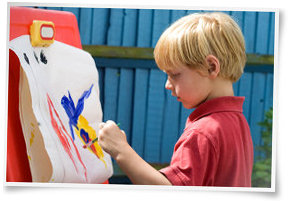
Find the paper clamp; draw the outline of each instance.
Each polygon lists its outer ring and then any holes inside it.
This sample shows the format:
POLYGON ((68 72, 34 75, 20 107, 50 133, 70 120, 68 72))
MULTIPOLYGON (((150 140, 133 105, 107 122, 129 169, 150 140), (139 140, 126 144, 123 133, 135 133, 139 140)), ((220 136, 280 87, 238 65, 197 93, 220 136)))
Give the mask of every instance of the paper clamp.
POLYGON ((31 26, 30 27, 30 37, 31 43, 33 47, 47 47, 51 45, 54 41, 55 34, 55 30, 54 23, 49 21, 44 21, 34 20, 31 26))

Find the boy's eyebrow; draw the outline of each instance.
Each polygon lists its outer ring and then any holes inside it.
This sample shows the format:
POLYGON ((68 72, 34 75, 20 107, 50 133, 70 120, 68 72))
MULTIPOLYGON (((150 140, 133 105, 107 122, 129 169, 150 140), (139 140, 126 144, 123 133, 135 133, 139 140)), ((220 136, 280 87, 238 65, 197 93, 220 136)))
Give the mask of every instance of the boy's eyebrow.
POLYGON ((163 70, 164 73, 168 74, 172 74, 172 71, 168 70, 163 70))

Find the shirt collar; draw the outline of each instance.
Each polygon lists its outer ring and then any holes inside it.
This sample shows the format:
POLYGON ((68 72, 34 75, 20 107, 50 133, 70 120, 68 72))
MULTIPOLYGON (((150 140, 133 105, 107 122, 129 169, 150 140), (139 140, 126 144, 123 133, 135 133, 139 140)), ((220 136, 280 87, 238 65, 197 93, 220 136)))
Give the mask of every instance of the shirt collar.
POLYGON ((220 97, 209 100, 201 104, 193 111, 189 117, 190 122, 191 121, 194 121, 204 116, 208 115, 212 113, 229 111, 236 112, 243 112, 242 106, 245 99, 245 97, 230 96, 226 96, 224 97, 220 97))

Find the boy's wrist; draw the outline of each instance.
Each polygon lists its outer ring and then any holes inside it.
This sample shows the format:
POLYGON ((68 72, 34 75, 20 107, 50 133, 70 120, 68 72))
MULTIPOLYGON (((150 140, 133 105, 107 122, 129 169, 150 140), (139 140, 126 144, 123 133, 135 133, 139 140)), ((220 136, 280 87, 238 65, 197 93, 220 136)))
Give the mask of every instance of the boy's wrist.
POLYGON ((128 159, 133 150, 129 144, 127 143, 122 146, 120 151, 113 157, 118 164, 125 160, 126 159, 128 159))

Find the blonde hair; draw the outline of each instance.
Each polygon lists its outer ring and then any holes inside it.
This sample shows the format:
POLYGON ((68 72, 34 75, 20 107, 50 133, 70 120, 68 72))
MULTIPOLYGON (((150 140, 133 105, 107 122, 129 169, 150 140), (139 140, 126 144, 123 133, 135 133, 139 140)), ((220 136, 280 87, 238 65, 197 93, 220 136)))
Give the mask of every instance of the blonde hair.
POLYGON ((246 62, 245 43, 241 30, 237 24, 229 15, 218 12, 213 13, 204 13, 200 14, 196 13, 181 18, 174 23, 168 28, 164 32, 157 43, 154 52, 154 56, 157 64, 160 69, 165 71, 174 69, 180 65, 184 65, 190 68, 197 68, 201 69, 204 65, 205 60, 208 55, 213 55, 218 58, 220 65, 220 71, 219 76, 224 78, 229 79, 233 82, 237 81, 241 77, 246 62))

